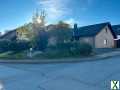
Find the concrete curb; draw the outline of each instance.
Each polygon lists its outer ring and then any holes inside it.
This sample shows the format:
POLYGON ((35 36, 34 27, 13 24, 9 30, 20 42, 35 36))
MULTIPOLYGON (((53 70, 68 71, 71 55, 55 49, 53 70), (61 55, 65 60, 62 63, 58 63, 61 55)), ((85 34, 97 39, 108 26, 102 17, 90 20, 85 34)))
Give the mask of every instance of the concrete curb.
POLYGON ((25 64, 40 64, 55 63, 71 63, 84 62, 93 61, 100 60, 104 60, 108 58, 120 56, 120 51, 113 51, 113 52, 102 54, 91 57, 85 58, 70 58, 56 59, 50 59, 36 60, 26 60, 28 59, 24 60, 0 60, 0 63, 9 63, 14 64, 12 63, 25 64))

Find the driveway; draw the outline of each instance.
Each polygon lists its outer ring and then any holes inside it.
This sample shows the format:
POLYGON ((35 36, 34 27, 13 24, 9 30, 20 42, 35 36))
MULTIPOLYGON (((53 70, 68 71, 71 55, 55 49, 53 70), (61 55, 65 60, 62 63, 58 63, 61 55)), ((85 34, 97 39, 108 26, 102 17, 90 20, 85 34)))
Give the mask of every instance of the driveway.
POLYGON ((5 90, 110 90, 110 80, 120 80, 120 57, 115 57, 109 58, 105 60, 94 61, 90 62, 72 63, 51 64, 4 64, 0 63, 0 80, 3 84, 5 88, 5 90))

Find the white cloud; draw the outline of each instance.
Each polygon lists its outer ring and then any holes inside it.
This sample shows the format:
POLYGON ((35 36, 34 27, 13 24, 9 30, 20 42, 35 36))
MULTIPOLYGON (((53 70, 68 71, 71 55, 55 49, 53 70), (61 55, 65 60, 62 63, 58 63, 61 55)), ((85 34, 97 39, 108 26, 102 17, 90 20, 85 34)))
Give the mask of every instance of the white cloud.
POLYGON ((79 0, 78 6, 79 5, 80 5, 79 8, 81 11, 85 11, 88 10, 93 3, 93 1, 96 1, 94 0, 79 0))
MULTIPOLYGON (((93 2, 93 0, 74 0, 76 1, 68 0, 37 0, 37 5, 38 3, 39 7, 45 10, 47 15, 47 19, 50 21, 48 21, 49 23, 52 19, 52 21, 56 21, 61 20, 64 16, 66 19, 68 15, 69 16, 73 14, 73 12, 74 14, 77 9, 78 13, 79 11, 81 15, 82 12, 80 11, 85 11, 89 9, 89 7, 93 2), (73 7, 71 6, 72 4, 73 6, 73 7)), ((70 23, 71 23, 75 22, 74 18, 72 18, 73 17, 75 16, 72 16, 71 18, 69 17, 67 21, 70 23)))
POLYGON ((71 25, 74 25, 72 24, 77 23, 76 20, 75 20, 72 18, 69 19, 64 21, 67 23, 71 25))
POLYGON ((63 21, 69 24, 70 24, 73 28, 74 24, 78 24, 78 26, 80 26, 84 25, 85 22, 76 20, 74 18, 70 18, 70 19, 63 21))
POLYGON ((39 0, 38 3, 44 10, 45 8, 45 10, 47 13, 48 18, 53 19, 57 19, 61 17, 67 13, 64 11, 68 10, 66 6, 64 5, 65 3, 63 5, 64 0, 39 0))

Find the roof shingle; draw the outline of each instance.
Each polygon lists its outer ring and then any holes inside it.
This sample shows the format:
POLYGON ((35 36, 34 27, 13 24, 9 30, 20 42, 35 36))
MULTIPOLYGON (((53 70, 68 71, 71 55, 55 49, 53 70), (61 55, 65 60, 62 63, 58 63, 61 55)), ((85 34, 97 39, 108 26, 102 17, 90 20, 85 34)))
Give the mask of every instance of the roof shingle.
POLYGON ((112 28, 116 35, 120 35, 120 25, 113 25, 112 28))
POLYGON ((106 26, 110 24, 109 22, 105 22, 107 23, 103 23, 91 25, 78 28, 78 31, 80 32, 78 32, 80 37, 91 37, 96 35, 106 26))

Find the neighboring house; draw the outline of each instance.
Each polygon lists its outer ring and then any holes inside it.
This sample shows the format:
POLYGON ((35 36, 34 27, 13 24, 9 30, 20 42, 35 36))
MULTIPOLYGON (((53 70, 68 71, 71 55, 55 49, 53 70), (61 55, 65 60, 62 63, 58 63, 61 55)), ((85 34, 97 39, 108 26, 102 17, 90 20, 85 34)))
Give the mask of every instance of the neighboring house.
POLYGON ((12 40, 10 41, 16 40, 16 30, 12 30, 7 32, 1 36, 0 37, 1 40, 12 40))
POLYGON ((116 36, 112 29, 111 24, 109 23, 101 23, 99 24, 91 25, 78 28, 76 23, 74 26, 73 33, 73 40, 78 40, 76 41, 84 42, 89 44, 94 48, 115 48, 116 46, 116 41, 115 43, 116 36))
POLYGON ((59 43, 66 43, 71 41, 72 33, 72 29, 70 28, 65 29, 61 28, 54 28, 56 29, 52 29, 48 31, 49 38, 48 41, 48 46, 55 45, 59 43))
POLYGON ((120 25, 112 25, 112 28, 115 33, 117 37, 116 39, 115 39, 117 43, 117 47, 120 47, 120 25))
MULTIPOLYGON (((112 27, 110 23, 99 23, 101 24, 97 24, 81 27, 77 27, 77 24, 74 25, 74 29, 70 28, 58 28, 54 25, 50 25, 47 27, 45 28, 48 30, 46 30, 49 37, 48 40, 48 46, 55 45, 58 43, 64 43, 72 41, 71 40, 71 36, 72 38, 72 40, 75 41, 84 42, 89 44, 94 48, 115 48, 119 41, 120 43, 120 38, 118 38, 120 34, 120 25, 113 25, 112 27)), ((24 29, 16 29, 8 32, 1 36, 0 39, 3 39, 12 40, 12 41, 17 39, 21 40, 19 39, 24 39, 32 36, 34 34, 32 33, 28 34, 29 31, 25 31, 27 30, 23 28, 24 29)), ((27 25, 30 26, 31 28, 31 25, 27 25)), ((40 27, 39 30, 41 31, 40 27)), ((31 32, 31 29, 30 30, 31 32)), ((120 44, 119 45, 120 47, 120 44)))
POLYGON ((46 31, 53 30, 57 29, 57 25, 50 24, 50 26, 49 24, 46 28, 46 31))
POLYGON ((112 25, 112 28, 116 35, 120 35, 120 25, 112 25))

